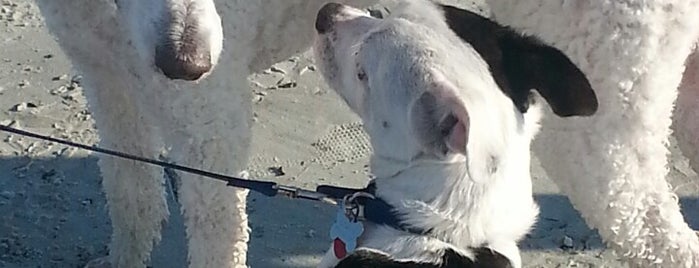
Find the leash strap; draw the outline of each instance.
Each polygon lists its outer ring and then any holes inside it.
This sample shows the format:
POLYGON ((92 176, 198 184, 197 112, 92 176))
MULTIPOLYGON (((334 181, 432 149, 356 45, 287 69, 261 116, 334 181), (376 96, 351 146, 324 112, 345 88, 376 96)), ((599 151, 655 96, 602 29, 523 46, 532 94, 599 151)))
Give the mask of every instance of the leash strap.
POLYGON ((228 186, 247 189, 257 192, 270 197, 280 194, 293 198, 305 199, 336 203, 333 199, 338 199, 320 192, 311 191, 292 186, 282 185, 273 182, 244 179, 240 178, 193 168, 134 155, 122 152, 102 148, 95 146, 90 146, 65 140, 55 138, 18 129, 3 125, 0 125, 0 130, 7 132, 38 139, 57 143, 90 151, 104 154, 134 161, 147 163, 158 166, 202 176, 226 182, 228 186))
POLYGON ((226 182, 227 186, 246 189, 271 197, 281 194, 291 198, 295 198, 326 202, 332 204, 337 204, 337 200, 342 200, 351 195, 358 195, 353 201, 362 207, 363 219, 370 222, 387 226, 415 234, 426 234, 430 230, 419 230, 408 226, 403 223, 393 207, 382 199, 374 197, 376 188, 372 182, 365 189, 356 189, 325 185, 318 186, 315 192, 292 186, 278 184, 274 182, 245 179, 202 170, 130 154, 118 151, 106 149, 96 146, 90 146, 14 128, 0 124, 0 131, 6 132, 65 145, 116 157, 150 164, 226 182))
POLYGON ((248 189, 262 194, 271 197, 281 194, 291 198, 295 198, 321 201, 332 204, 337 204, 337 200, 343 200, 345 197, 359 193, 367 193, 369 197, 365 196, 360 196, 354 200, 362 207, 364 220, 377 224, 385 225, 416 234, 424 234, 429 231, 415 229, 403 224, 393 206, 381 199, 374 197, 376 186, 371 182, 367 188, 361 189, 348 188, 326 185, 319 185, 315 191, 306 190, 298 187, 277 184, 273 182, 245 179, 179 165, 163 161, 147 158, 126 153, 78 143, 17 129, 0 124, 0 130, 3 131, 33 138, 57 143, 90 151, 130 160, 141 162, 172 169, 226 182, 228 186, 239 188, 248 189))

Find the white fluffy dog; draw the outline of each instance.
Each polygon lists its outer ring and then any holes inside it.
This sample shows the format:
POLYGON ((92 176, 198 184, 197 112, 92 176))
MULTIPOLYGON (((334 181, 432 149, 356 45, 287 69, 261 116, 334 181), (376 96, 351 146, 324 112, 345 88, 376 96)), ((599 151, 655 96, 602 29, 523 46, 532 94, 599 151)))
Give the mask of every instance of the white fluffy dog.
POLYGON ((415 0, 404 4, 387 19, 377 19, 360 10, 340 4, 327 4, 318 13, 316 28, 319 34, 314 49, 319 67, 326 80, 361 118, 372 143, 371 171, 377 177, 369 184, 373 197, 355 199, 359 210, 367 218, 359 223, 347 223, 341 217, 336 223, 337 237, 319 267, 367 268, 372 267, 522 267, 517 243, 530 229, 536 220, 538 208, 533 199, 530 172, 530 143, 539 126, 541 100, 531 91, 534 87, 560 116, 592 115, 599 105, 586 77, 561 52, 531 37, 526 37, 469 12, 450 7, 441 7, 425 0, 415 0), (349 235, 341 230, 357 228, 363 225, 363 232, 349 235), (456 34, 447 23, 463 25, 456 34), (464 36, 474 41, 468 44, 462 40, 464 36))
MULTIPOLYGON (((84 74, 86 93, 104 146, 150 157, 163 156, 179 163, 231 174, 239 173, 244 167, 249 143, 250 105, 246 76, 308 47, 312 36, 314 15, 325 1, 317 0, 37 0, 49 27, 77 69, 84 74), (198 83, 177 81, 200 79, 198 83)), ((495 20, 537 36, 565 52, 588 77, 600 100, 599 111, 592 117, 562 121, 553 116, 544 117, 542 132, 533 147, 549 173, 591 226, 596 228, 607 242, 633 264, 643 266, 699 267, 699 240, 682 218, 676 198, 665 180, 667 147, 673 108, 685 63, 699 35, 699 0, 634 0, 612 1, 558 0, 487 0, 495 20)), ((100 162, 114 231, 106 264, 118 267, 144 267, 154 243, 160 239, 160 228, 167 215, 162 169, 128 161, 104 158, 100 162)), ((183 174, 181 198, 189 242, 190 267, 244 267, 247 236, 244 191, 228 189, 221 184, 183 174)), ((690 59, 680 93, 674 127, 681 148, 691 160, 695 170, 699 169, 699 139, 697 74, 699 54, 695 53, 690 59)), ((352 4, 376 1, 348 0, 352 4)))
MULTIPOLYGON (((235 175, 242 171, 246 164, 250 139, 251 107, 251 92, 246 79, 250 72, 258 71, 309 47, 312 41, 314 15, 324 2, 320 0, 282 0, 276 1, 212 0, 37 0, 48 27, 76 68, 84 75, 85 93, 100 134, 101 146, 147 157, 164 157, 180 164, 235 175), (195 83, 181 80, 200 80, 195 83)), ((163 169, 145 164, 103 156, 99 163, 113 229, 108 257, 92 262, 87 266, 136 268, 145 266, 155 243, 159 242, 163 222, 168 218, 163 169)), ((182 206, 188 241, 189 267, 246 267, 247 242, 249 237, 245 207, 247 191, 233 189, 221 183, 182 173, 179 200, 182 206)), ((363 0, 354 0, 352 4, 361 4, 363 0)))

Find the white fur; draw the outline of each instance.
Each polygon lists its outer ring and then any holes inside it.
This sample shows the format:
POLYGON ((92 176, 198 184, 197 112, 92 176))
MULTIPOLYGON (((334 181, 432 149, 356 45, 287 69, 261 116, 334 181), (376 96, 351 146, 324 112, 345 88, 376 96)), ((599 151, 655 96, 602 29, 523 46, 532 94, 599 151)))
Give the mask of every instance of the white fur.
MULTIPOLYGON (((666 147, 671 112, 684 62, 698 36, 698 2, 689 0, 617 1, 551 0, 488 0, 497 20, 540 36, 564 50, 589 77, 600 98, 600 110, 595 117, 565 122, 552 116, 546 117, 544 130, 534 147, 549 173, 593 227, 627 260, 644 267, 657 262, 660 266, 699 267, 699 241, 682 220, 677 203, 665 180, 666 147)), ((314 14, 324 1, 317 0, 251 1, 236 0, 216 1, 216 12, 223 21, 223 52, 220 57, 212 1, 158 0, 149 1, 119 0, 121 5, 135 4, 142 8, 116 10, 110 0, 38 0, 49 27, 78 70, 84 73, 90 108, 96 118, 103 146, 156 157, 164 147, 174 149, 168 155, 183 163, 234 173, 242 169, 246 158, 249 110, 245 76, 251 71, 257 71, 306 47, 311 37, 314 14), (152 47, 156 41, 152 19, 165 12, 168 4, 194 2, 202 8, 204 28, 210 29, 212 59, 220 58, 220 71, 198 84, 174 83, 163 79, 152 68, 152 47), (214 118, 223 123, 212 125, 202 124, 214 118)), ((158 241, 161 222, 167 217, 160 169, 125 161, 104 158, 100 161, 114 228, 110 254, 123 267, 142 267, 149 256, 153 241, 158 241)), ((239 265, 244 264, 247 235, 243 200, 246 193, 195 180, 182 206, 202 208, 197 213, 207 215, 200 223, 218 221, 217 217, 227 217, 216 228, 194 227, 187 232, 199 239, 190 240, 191 267, 203 267, 204 263, 239 265), (204 208, 212 202, 230 204, 224 212, 208 213, 204 208), (194 192, 207 194, 205 199, 194 192)), ((682 149, 692 162, 695 170, 699 170, 699 132, 695 118, 699 111, 698 87, 691 75, 699 68, 696 63, 688 65, 673 126, 682 149)), ((375 1, 347 0, 353 3, 375 1)), ((696 51, 690 62, 697 62, 696 51)), ((188 175, 182 181, 192 181, 188 175)))
MULTIPOLYGON (((600 100, 599 110, 594 117, 565 121, 548 115, 543 123, 543 130, 534 144, 534 148, 544 167, 592 227, 597 228, 607 243, 635 267, 699 267, 699 239, 683 220, 676 197, 666 181, 667 169, 667 147, 673 104, 682 75, 685 62, 699 36, 699 1, 671 0, 659 1, 509 0, 488 0, 495 20, 537 35, 561 49, 586 73, 600 100)), ((698 171, 696 148, 699 143, 696 117, 690 120, 688 115, 697 114, 698 103, 696 78, 686 78, 675 124, 680 144, 698 171)), ((696 64, 689 66, 688 74, 696 74, 696 64)))
POLYGON ((187 27, 197 26, 197 36, 205 42, 201 44, 209 52, 213 66, 217 63, 221 53, 223 38, 221 20, 213 0, 152 0, 148 1, 134 0, 118 0, 118 16, 129 33, 129 37, 142 60, 144 65, 153 65, 155 46, 164 41, 181 42, 180 38, 187 27))
MULTIPOLYGON (((249 73, 286 58, 310 45, 313 32, 314 15, 324 1, 317 0, 269 1, 223 0, 216 2, 216 11, 211 0, 163 0, 143 1, 119 0, 120 9, 111 0, 38 0, 39 6, 50 30, 74 65, 83 75, 89 108, 95 117, 101 140, 101 146, 147 157, 164 156, 180 164, 233 175, 237 174, 245 167, 250 140, 251 98, 246 79, 249 73), (219 64, 207 78, 195 83, 169 81, 153 66, 152 52, 157 43, 158 27, 177 27, 154 23, 166 12, 177 13, 183 4, 196 8, 191 12, 201 12, 200 34, 214 41, 209 44, 212 55, 220 53, 219 64), (214 42, 225 36, 221 50, 214 42), (224 31, 220 33, 221 24, 216 22, 220 16, 224 31)), ((113 267, 144 268, 154 244, 160 241, 161 226, 168 217, 162 169, 148 165, 101 156, 100 164, 113 230, 107 262, 113 267)), ((188 237, 189 267, 245 267, 247 246, 249 236, 245 208, 246 191, 232 189, 224 184, 182 173, 181 203, 188 237)), ((372 1, 355 0, 355 4, 372 1)))
MULTIPOLYGON (((473 256, 469 249, 486 245, 508 257, 516 268, 521 266, 517 243, 529 230, 534 223, 539 210, 532 197, 529 169, 530 150, 529 145, 536 131, 539 111, 535 104, 524 117, 495 83, 486 64, 472 47, 459 39, 447 26, 439 8, 427 1, 406 2, 403 10, 393 11, 396 16, 385 20, 371 18, 359 11, 345 6, 331 33, 318 36, 315 47, 316 57, 326 79, 361 118, 370 137, 374 152, 371 163, 377 189, 376 195, 394 206, 403 217, 404 222, 415 228, 430 229, 432 238, 410 234, 389 228, 367 223, 358 244, 360 248, 369 248, 389 254, 395 259, 439 263, 444 249, 453 248, 467 256, 473 256), (469 115, 467 155, 454 154, 441 158, 426 153, 413 133, 411 111, 417 105, 415 101, 433 86, 446 86, 456 94, 457 102, 463 103, 469 115), (369 78, 366 82, 357 77, 357 72, 365 72, 369 78)), ((337 262, 331 248, 320 267, 333 267, 337 262)))

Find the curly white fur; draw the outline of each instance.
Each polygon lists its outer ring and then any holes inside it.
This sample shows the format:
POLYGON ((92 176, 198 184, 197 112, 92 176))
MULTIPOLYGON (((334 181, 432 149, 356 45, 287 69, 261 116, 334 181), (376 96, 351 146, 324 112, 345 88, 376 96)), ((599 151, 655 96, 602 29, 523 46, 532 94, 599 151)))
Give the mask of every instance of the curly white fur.
MULTIPOLYGON (((535 34, 565 51, 589 78, 599 97, 600 105, 598 113, 593 117, 566 121, 550 116, 543 122, 544 126, 534 148, 550 176, 554 179, 591 226, 597 228, 605 241, 634 266, 699 267, 699 239, 682 218, 677 199, 665 179, 667 172, 667 147, 673 107, 685 62, 699 34, 699 1, 669 0, 645 1, 630 0, 620 1, 544 0, 515 1, 511 0, 488 0, 495 20, 535 34)), ((695 76, 687 78, 676 121, 680 141, 689 157, 693 157, 696 170, 696 152, 697 138, 696 107, 698 102, 695 76)), ((696 62, 687 73, 696 75, 696 62)))
MULTIPOLYGON (((148 157, 163 155, 180 164, 228 174, 236 174, 245 167, 250 140, 251 98, 246 78, 249 73, 286 58, 310 45, 313 34, 313 15, 325 1, 268 1, 222 0, 215 3, 222 20, 224 40, 219 63, 207 78, 195 83, 170 81, 152 66, 152 60, 139 53, 135 46, 150 43, 138 39, 148 35, 134 34, 130 24, 134 19, 129 12, 121 12, 111 0, 39 0, 38 4, 52 33, 79 72, 83 73, 89 106, 96 120, 102 146, 148 157)), ((99 160, 113 228, 109 258, 104 262, 114 267, 145 267, 153 247, 160 239, 161 226, 168 216, 162 169, 134 162, 105 157, 99 160)), ((245 210, 246 191, 232 189, 223 184, 182 173, 182 180, 180 200, 185 217, 190 267, 245 267, 247 246, 249 235, 245 210)), ((147 0, 132 3, 152 3, 147 0)))
MULTIPOLYGON (((564 50, 588 75, 601 101, 599 113, 590 119, 560 120, 553 116, 546 117, 543 130, 534 147, 547 170, 587 220, 618 252, 626 254, 633 264, 690 267, 699 267, 699 240, 682 219, 676 199, 665 181, 666 147, 672 110, 685 61, 699 32, 699 0, 611 1, 557 0, 488 0, 496 20, 536 34, 564 50)), ((248 149, 250 112, 249 93, 245 81, 246 76, 307 47, 311 41, 313 15, 325 0, 252 1, 238 0, 216 1, 216 7, 223 21, 224 47, 216 70, 206 79, 197 84, 168 81, 141 60, 131 44, 124 19, 110 0, 37 0, 49 27, 78 70, 83 73, 90 107, 96 119, 103 146, 154 157, 165 151, 167 156, 180 163, 234 174, 244 167, 248 149)), ((103 158, 100 162, 114 230, 109 253, 116 267, 143 267, 155 242, 159 241, 161 225, 168 215, 164 196, 163 175, 160 169, 127 161, 103 158)), ((246 192, 233 190, 183 174, 182 203, 188 228, 190 267, 225 267, 244 266, 247 236, 245 201, 246 192)), ((699 52, 690 58, 681 89, 673 128, 683 151, 699 170, 699 125, 696 119, 699 114, 697 76, 699 52)), ((371 0, 347 0, 353 4, 375 2, 371 0)))

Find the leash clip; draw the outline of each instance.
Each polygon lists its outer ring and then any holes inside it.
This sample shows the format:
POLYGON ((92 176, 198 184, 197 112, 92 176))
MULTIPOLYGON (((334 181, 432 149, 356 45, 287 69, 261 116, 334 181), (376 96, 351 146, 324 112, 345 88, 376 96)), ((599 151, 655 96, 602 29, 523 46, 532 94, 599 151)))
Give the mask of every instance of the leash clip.
POLYGON ((278 191, 278 193, 291 198, 296 198, 320 201, 334 205, 338 203, 326 194, 307 190, 297 187, 277 184, 273 187, 278 191))
POLYGON ((361 191, 346 195, 343 199, 342 204, 346 217, 353 223, 358 221, 363 218, 363 211, 362 207, 363 207, 360 203, 358 199, 363 198, 375 199, 376 197, 372 194, 365 192, 361 191))

